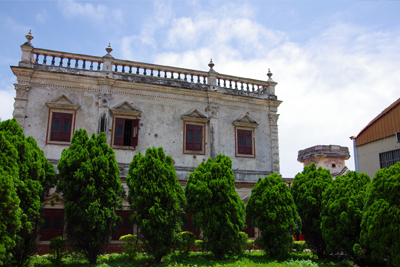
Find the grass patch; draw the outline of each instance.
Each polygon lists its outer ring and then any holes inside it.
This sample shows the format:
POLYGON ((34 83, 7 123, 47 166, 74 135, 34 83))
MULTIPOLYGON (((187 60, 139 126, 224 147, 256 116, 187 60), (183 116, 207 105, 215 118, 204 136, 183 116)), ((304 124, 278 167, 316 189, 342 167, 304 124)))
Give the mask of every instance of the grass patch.
MULTIPOLYGON (((288 260, 280 261, 266 259, 263 252, 245 253, 241 256, 236 257, 224 260, 217 260, 209 253, 198 253, 190 252, 188 256, 184 257, 173 254, 164 258, 161 264, 153 265, 153 260, 142 254, 138 254, 137 259, 131 260, 127 255, 121 254, 108 254, 99 256, 95 266, 110 267, 146 266, 169 267, 203 267, 207 266, 218 267, 284 267, 330 267, 334 266, 347 267, 353 266, 352 262, 340 262, 336 260, 324 259, 319 259, 311 253, 292 253, 288 260)), ((67 257, 62 260, 62 266, 69 267, 75 267, 90 266, 87 260, 80 254, 75 254, 67 257)), ((52 264, 50 255, 36 256, 31 259, 30 266, 41 267, 56 267, 52 264)))

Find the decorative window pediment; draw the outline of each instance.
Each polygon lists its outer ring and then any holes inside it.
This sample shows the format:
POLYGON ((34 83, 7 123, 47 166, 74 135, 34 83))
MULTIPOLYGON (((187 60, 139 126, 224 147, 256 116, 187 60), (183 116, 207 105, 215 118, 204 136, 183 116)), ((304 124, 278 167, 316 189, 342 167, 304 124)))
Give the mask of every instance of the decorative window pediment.
POLYGON ((182 120, 187 121, 208 122, 207 121, 210 119, 205 115, 201 113, 201 112, 196 109, 194 109, 190 111, 181 116, 182 120))
POLYGON ((233 120, 233 125, 238 126, 248 127, 253 128, 257 127, 259 124, 247 114, 242 116, 241 116, 234 121, 233 120))
POLYGON ((141 110, 133 106, 129 103, 126 101, 123 102, 118 104, 112 108, 110 109, 113 114, 117 114, 130 115, 137 116, 141 114, 141 110))
POLYGON ((80 108, 80 105, 79 105, 73 101, 64 94, 61 95, 53 100, 53 101, 45 103, 47 107, 51 108, 62 109, 67 109, 76 110, 80 108))

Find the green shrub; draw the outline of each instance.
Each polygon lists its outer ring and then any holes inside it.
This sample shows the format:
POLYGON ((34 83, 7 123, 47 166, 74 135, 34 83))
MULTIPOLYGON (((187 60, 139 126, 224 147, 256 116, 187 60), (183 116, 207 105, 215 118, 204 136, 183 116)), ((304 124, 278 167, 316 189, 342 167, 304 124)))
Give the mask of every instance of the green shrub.
MULTIPOLYGON (((54 187, 55 171, 53 166, 45 157, 43 151, 41 151, 33 137, 25 137, 23 130, 15 119, 0 122, 0 131, 17 151, 16 158, 18 166, 18 177, 14 179, 15 190, 20 200, 20 216, 21 226, 16 232, 12 240, 11 247, 6 244, 7 254, 11 253, 12 257, 7 265, 12 266, 24 266, 35 251, 35 247, 40 231, 40 227, 42 220, 41 212, 44 206, 44 201, 50 187, 54 187)), ((9 157, 4 161, 0 161, 1 166, 7 165, 8 167, 3 169, 11 175, 13 174, 7 168, 15 169, 15 166, 10 166, 9 157)), ((5 236, 9 235, 9 233, 0 233, 0 240, 5 236)), ((5 148, 2 144, 0 151, 5 153, 5 148)), ((0 143, 4 144, 4 138, 2 137, 0 143)), ((0 246, 0 251, 4 250, 0 246)))
POLYGON ((79 129, 74 134, 71 141, 71 146, 63 150, 57 166, 59 171, 59 180, 57 186, 57 192, 63 193, 66 229, 68 241, 72 248, 83 252, 91 264, 96 264, 97 256, 102 253, 110 240, 109 236, 116 227, 117 222, 121 221, 121 217, 117 216, 115 208, 122 209, 122 197, 125 193, 120 180, 118 166, 113 149, 109 147, 105 134, 101 133, 96 137, 94 133, 89 140, 86 130, 79 129))
POLYGON ((246 245, 250 254, 251 250, 253 250, 255 246, 255 240, 249 239, 248 239, 246 243, 246 245))
POLYGON ((191 245, 192 247, 195 243, 195 236, 192 232, 186 231, 179 233, 180 236, 179 249, 181 255, 187 256, 189 253, 191 245))
POLYGON ((203 240, 195 240, 195 245, 198 251, 205 252, 206 250, 206 242, 203 240))
MULTIPOLYGON (((359 243, 361 228, 361 222, 366 196, 367 187, 371 181, 368 175, 354 171, 350 171, 347 175, 337 177, 325 190, 322 195, 321 225, 322 235, 327 246, 327 251, 334 254, 339 253, 343 253, 355 261, 358 261, 356 254, 353 251, 354 244, 359 243)), ((360 261, 358 263, 362 265, 360 261)))
POLYGON ((318 264, 313 262, 310 260, 295 260, 291 259, 289 260, 284 262, 285 265, 284 266, 304 267, 318 267, 318 264))
POLYGON ((67 252, 63 252, 65 249, 67 244, 67 240, 60 236, 59 236, 52 239, 51 240, 49 245, 49 249, 50 249, 53 255, 53 258, 51 259, 52 263, 56 265, 60 265, 63 257, 67 254, 67 252))
POLYGON ((313 162, 310 166, 305 166, 303 171, 295 176, 290 191, 297 207, 298 212, 302 222, 302 232, 305 236, 305 240, 309 248, 320 257, 326 256, 326 247, 327 247, 322 235, 321 224, 321 218, 320 214, 322 210, 322 196, 325 189, 331 184, 333 180, 330 174, 330 170, 319 167, 318 170, 313 162))
POLYGON ((153 257, 158 264, 163 257, 171 253, 173 248, 177 244, 181 230, 181 219, 186 200, 182 187, 178 181, 174 166, 172 157, 166 156, 162 147, 157 148, 153 147, 146 150, 145 157, 139 152, 135 154, 129 168, 129 173, 127 177, 127 185, 129 188, 128 200, 130 204, 130 209, 134 211, 133 220, 140 228, 141 235, 138 236, 143 242, 144 247, 147 253, 153 257))
POLYGON ((128 255, 129 258, 132 259, 136 258, 138 250, 140 246, 138 237, 135 235, 129 234, 127 235, 122 236, 118 239, 123 242, 122 243, 121 245, 123 249, 123 252, 128 255))
MULTIPOLYGON (((363 210, 361 223, 360 246, 365 250, 367 261, 370 256, 373 261, 387 261, 387 266, 400 266, 400 245, 399 241, 400 233, 400 200, 399 196, 400 188, 400 161, 389 168, 380 169, 375 175, 370 185, 367 190, 366 202, 363 210)), ((378 264, 374 263, 375 267, 378 264)))
POLYGON ((185 189, 185 194, 187 201, 187 212, 192 212, 196 214, 194 220, 196 224, 203 232, 208 241, 207 246, 216 258, 220 259, 228 255, 232 255, 239 251, 237 239, 240 229, 244 229, 245 219, 244 205, 235 189, 235 180, 232 168, 232 162, 229 157, 220 154, 216 156, 214 160, 210 158, 206 162, 202 162, 189 176, 185 189))
POLYGON ((255 219, 255 223, 260 230, 261 234, 258 244, 266 253, 266 257, 279 258, 286 258, 289 253, 293 242, 293 238, 291 232, 297 231, 298 227, 302 225, 292 196, 287 186, 278 174, 274 173, 262 179, 260 177, 252 191, 246 207, 247 216, 255 219))
POLYGON ((238 239, 237 238, 238 245, 239 246, 237 246, 239 250, 238 249, 237 254, 242 254, 246 251, 248 238, 248 234, 243 232, 239 232, 238 239))
POLYGON ((293 246, 292 245, 293 250, 297 251, 295 252, 303 253, 306 248, 307 248, 307 244, 306 241, 294 241, 293 246))
POLYGON ((15 186, 15 182, 18 178, 18 165, 17 161, 18 157, 18 152, 5 137, 3 133, 0 130, 0 266, 5 265, 12 257, 11 250, 16 246, 15 239, 16 233, 21 226, 21 216, 22 210, 19 208, 20 202, 15 186))

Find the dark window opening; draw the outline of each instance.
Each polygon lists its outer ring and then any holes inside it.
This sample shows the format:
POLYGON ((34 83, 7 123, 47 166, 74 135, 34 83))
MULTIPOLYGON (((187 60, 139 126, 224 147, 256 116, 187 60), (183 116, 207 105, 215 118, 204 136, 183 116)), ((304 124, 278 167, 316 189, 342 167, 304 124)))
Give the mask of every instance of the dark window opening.
POLYGON ((252 218, 250 218, 246 217, 246 224, 244 229, 240 231, 247 233, 250 238, 251 238, 255 237, 255 233, 254 222, 252 218))
POLYGON ((106 114, 102 114, 100 121, 100 132, 106 132, 106 114))
POLYGON ((196 216, 192 213, 188 213, 190 214, 187 214, 187 218, 184 218, 183 221, 182 231, 187 231, 191 232, 198 238, 200 234, 200 229, 198 229, 198 228, 194 221, 195 217, 196 216))
POLYGON ((116 118, 115 121, 115 128, 114 145, 118 146, 135 147, 139 144, 138 143, 139 119, 133 120, 120 118, 116 118))
POLYGON ((41 228, 41 235, 40 240, 43 241, 49 241, 54 238, 58 236, 63 236, 63 226, 64 210, 60 209, 45 209, 43 213, 43 217, 44 223, 41 228))
POLYGON ((112 235, 112 240, 119 240, 120 237, 124 235, 131 234, 133 234, 133 226, 129 219, 133 212, 128 210, 123 210, 125 211, 117 211, 116 213, 117 215, 122 217, 122 221, 121 224, 117 225, 116 230, 112 235))
POLYGON ((394 150, 382 153, 379 154, 380 166, 380 168, 388 168, 396 163, 400 161, 400 149, 396 150, 394 150))
POLYGON ((336 164, 332 164, 332 168, 335 168, 336 166, 336 164))

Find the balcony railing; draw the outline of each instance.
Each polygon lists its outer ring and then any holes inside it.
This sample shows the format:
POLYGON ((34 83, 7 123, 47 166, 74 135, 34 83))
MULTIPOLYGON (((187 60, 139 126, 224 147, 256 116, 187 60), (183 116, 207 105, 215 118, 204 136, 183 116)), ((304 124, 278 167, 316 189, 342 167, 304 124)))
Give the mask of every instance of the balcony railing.
POLYGON ((103 71, 104 62, 109 59, 112 63, 112 69, 108 70, 116 74, 131 75, 151 77, 162 79, 170 79, 189 83, 206 84, 210 84, 210 78, 212 74, 216 79, 216 86, 227 89, 258 94, 265 94, 270 83, 269 81, 264 81, 234 76, 226 75, 215 72, 208 72, 168 66, 132 61, 116 59, 109 57, 101 57, 63 52, 38 48, 32 48, 32 63, 36 65, 42 65, 99 72, 103 71))

